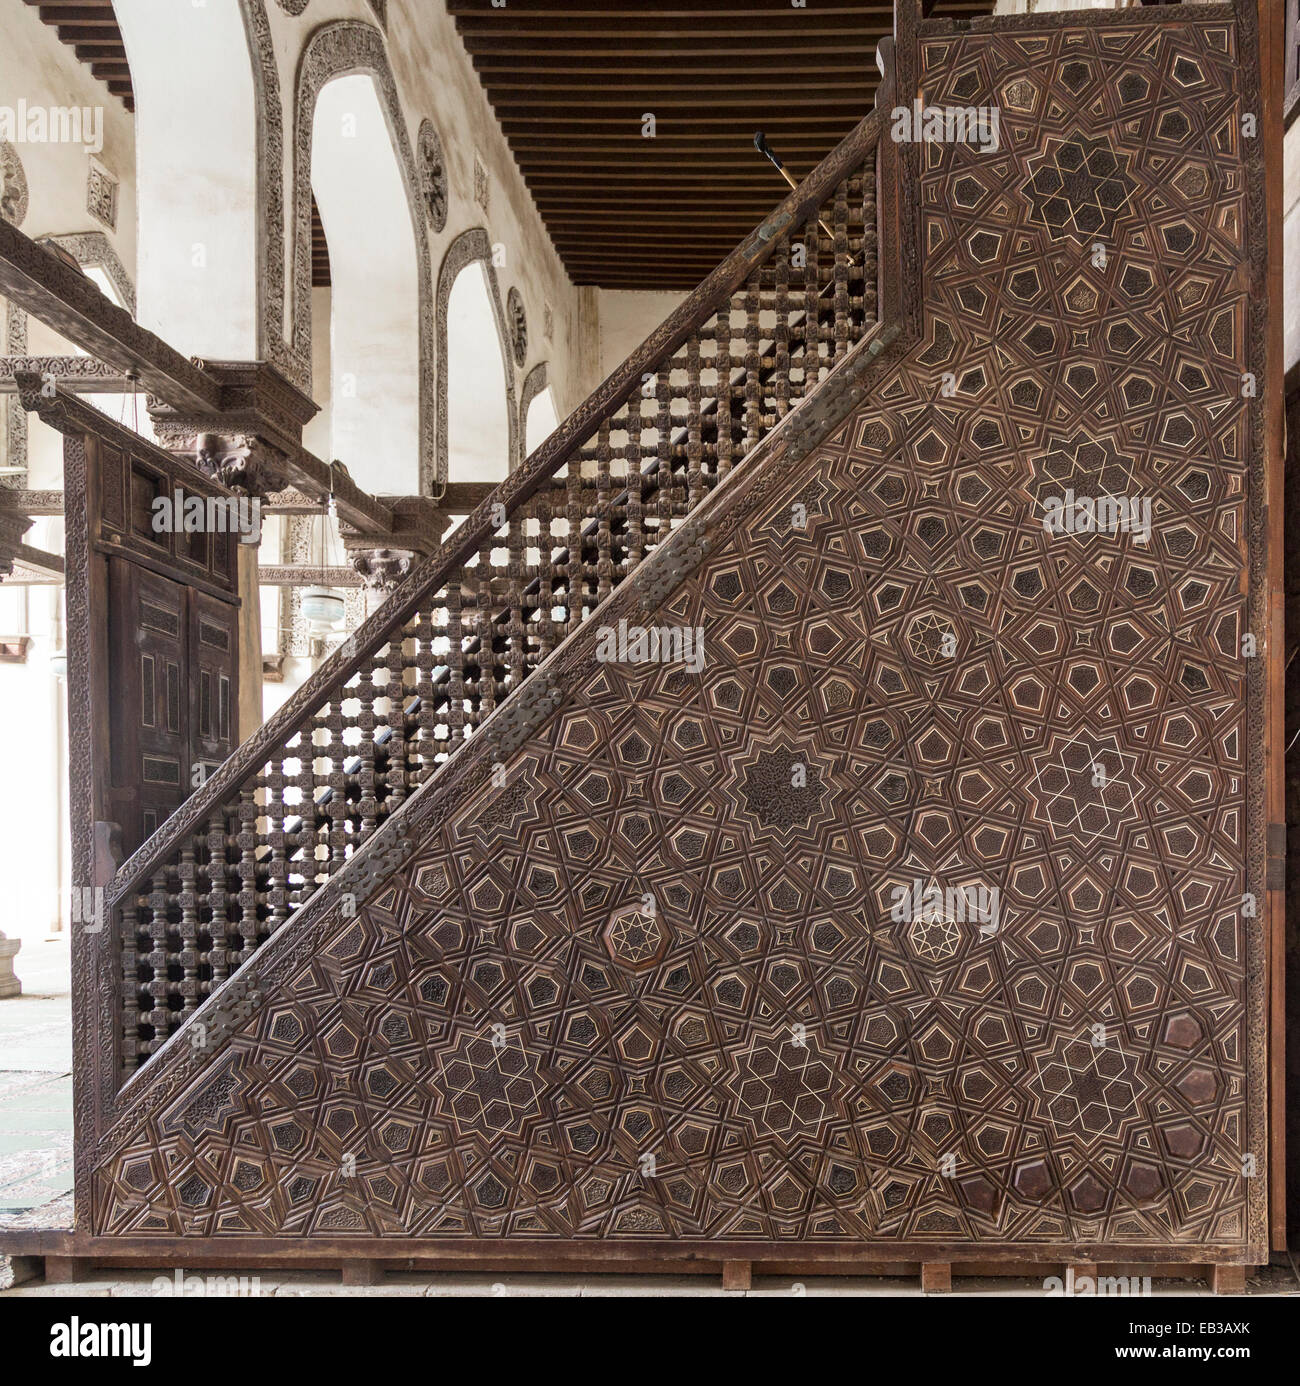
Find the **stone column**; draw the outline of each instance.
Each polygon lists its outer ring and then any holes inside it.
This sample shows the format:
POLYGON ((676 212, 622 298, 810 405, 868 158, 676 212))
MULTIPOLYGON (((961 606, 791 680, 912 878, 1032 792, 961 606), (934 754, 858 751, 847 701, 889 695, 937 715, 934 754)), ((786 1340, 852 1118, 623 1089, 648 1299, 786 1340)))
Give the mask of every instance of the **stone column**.
POLYGON ((8 938, 4 933, 0 931, 0 999, 21 995, 22 985, 14 970, 14 958, 21 948, 21 940, 8 938))

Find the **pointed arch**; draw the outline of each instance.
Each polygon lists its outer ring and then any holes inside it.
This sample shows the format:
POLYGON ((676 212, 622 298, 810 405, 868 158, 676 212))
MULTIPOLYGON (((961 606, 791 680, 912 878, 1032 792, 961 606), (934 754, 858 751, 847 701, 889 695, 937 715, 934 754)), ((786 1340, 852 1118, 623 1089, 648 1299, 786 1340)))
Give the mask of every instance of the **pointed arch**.
POLYGON ((418 489, 425 495, 433 489, 436 472, 434 385, 434 331, 423 305, 430 303, 432 277, 424 210, 413 153, 395 81, 385 52, 383 35, 377 27, 356 20, 326 23, 312 32, 299 59, 295 99, 292 202, 292 280, 290 296, 290 340, 292 353, 309 384, 313 326, 311 307, 311 218, 313 141, 317 103, 325 86, 337 79, 361 75, 370 79, 388 130, 390 146, 404 192, 414 250, 417 284, 414 308, 418 343, 417 406, 418 489))
POLYGON ((520 402, 519 426, 523 456, 528 457, 559 423, 558 413, 549 387, 547 363, 542 362, 531 369, 525 379, 521 393, 520 402), (544 406, 548 406, 544 418, 537 417, 544 406), (532 441, 534 433, 540 434, 536 441, 532 441), (535 416, 530 427, 530 413, 535 416))
POLYGON ((511 471, 522 461, 520 449, 522 436, 516 400, 515 370, 509 332, 498 279, 492 256, 492 245, 487 231, 480 227, 462 232, 448 247, 440 266, 435 310, 436 328, 437 477, 439 493, 447 485, 449 464, 448 402, 449 398, 448 312, 452 289, 463 270, 476 262, 482 266, 496 325, 506 391, 506 408, 509 434, 508 466, 511 471))

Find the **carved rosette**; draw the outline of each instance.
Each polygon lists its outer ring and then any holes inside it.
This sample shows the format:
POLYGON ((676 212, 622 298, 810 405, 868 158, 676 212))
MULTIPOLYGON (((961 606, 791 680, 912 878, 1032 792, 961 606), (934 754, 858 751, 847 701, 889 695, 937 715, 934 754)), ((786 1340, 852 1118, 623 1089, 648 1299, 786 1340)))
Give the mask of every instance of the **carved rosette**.
POLYGON ((417 141, 417 164, 421 197, 432 229, 436 233, 441 232, 446 225, 449 197, 448 175, 441 138, 430 120, 424 119, 419 129, 417 141))
POLYGON ((16 149, 8 141, 0 141, 0 217, 17 227, 21 225, 26 215, 29 203, 28 185, 23 165, 16 149))

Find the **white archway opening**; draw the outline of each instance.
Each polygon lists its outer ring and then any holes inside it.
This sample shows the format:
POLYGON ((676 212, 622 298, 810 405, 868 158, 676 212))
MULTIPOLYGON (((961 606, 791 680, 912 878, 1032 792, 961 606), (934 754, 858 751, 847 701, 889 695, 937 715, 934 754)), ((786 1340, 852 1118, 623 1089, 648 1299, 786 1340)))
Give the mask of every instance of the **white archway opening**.
POLYGON ((560 423, 551 388, 546 385, 529 403, 525 425, 525 456, 531 455, 550 435, 560 423))
POLYGON ((452 284, 447 307, 447 396, 448 482, 498 482, 509 472, 511 435, 508 398, 508 378, 488 276, 482 262, 468 263, 452 284))
POLYGON ((419 274, 411 208, 384 110, 372 78, 361 73, 334 78, 321 89, 313 116, 311 182, 330 251, 330 390, 333 456, 344 462, 359 485, 378 494, 415 494, 419 489, 420 459, 419 404, 420 387, 419 274))
POLYGON ((114 0, 114 10, 127 50, 135 99, 138 227, 137 284, 138 321, 183 353, 220 359, 255 359, 258 354, 257 156, 256 109, 251 58, 239 6, 233 2, 195 6, 171 0, 114 0))

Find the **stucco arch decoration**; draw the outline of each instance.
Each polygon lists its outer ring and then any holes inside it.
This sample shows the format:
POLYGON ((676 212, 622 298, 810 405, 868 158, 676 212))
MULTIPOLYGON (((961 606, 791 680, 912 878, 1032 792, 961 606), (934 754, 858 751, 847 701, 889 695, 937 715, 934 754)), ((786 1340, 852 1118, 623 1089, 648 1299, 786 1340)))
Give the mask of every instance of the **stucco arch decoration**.
POLYGON ((271 362, 300 388, 307 389, 309 365, 296 357, 291 350, 286 331, 286 263, 284 209, 284 127, 278 66, 264 0, 240 0, 240 7, 250 50, 256 106, 258 204, 261 214, 257 237, 257 277, 259 297, 259 355, 271 362))
POLYGON ((526 376, 523 383, 519 403, 518 428, 522 446, 526 450, 527 426, 528 413, 533 401, 548 385, 548 369, 546 361, 533 367, 526 376))
MULTIPOLYGON (((372 79, 388 121, 390 136, 405 188, 415 249, 421 305, 431 302, 432 278, 423 204, 411 142, 404 121, 396 84, 387 60, 382 32, 374 26, 352 20, 325 24, 311 33, 299 62, 294 118, 292 352, 303 367, 309 389, 312 333, 311 306, 311 156, 314 112, 320 91, 331 79, 347 75, 366 75, 372 79)), ((420 490, 428 494, 435 480, 434 361, 434 332, 426 311, 419 314, 420 357, 419 448, 420 490)))
POLYGON ((452 288, 460 273, 470 264, 481 262, 487 278, 490 298, 496 322, 506 384, 506 401, 509 432, 509 469, 513 470, 522 459, 520 454, 522 434, 517 399, 513 350, 492 253, 492 244, 488 232, 480 227, 462 232, 449 246, 440 265, 436 304, 436 352, 437 494, 441 494, 447 483, 449 464, 448 425, 448 309, 452 288))

